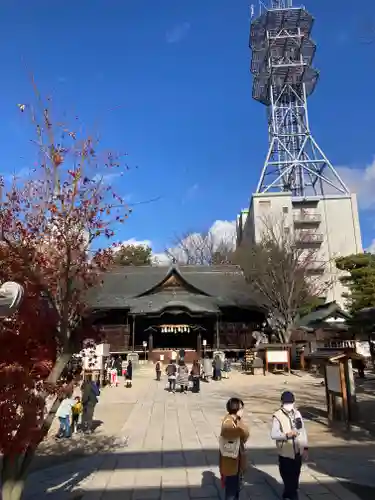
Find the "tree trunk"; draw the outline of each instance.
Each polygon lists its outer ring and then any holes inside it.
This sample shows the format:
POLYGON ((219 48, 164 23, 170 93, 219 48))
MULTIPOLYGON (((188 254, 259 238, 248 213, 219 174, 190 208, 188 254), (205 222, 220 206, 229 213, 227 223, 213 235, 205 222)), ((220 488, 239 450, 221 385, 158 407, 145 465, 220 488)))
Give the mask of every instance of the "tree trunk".
POLYGON ((25 481, 22 479, 17 480, 9 479, 2 486, 2 500, 21 500, 24 492, 25 481))
POLYGON ((280 337, 282 338, 282 342, 287 344, 290 343, 291 337, 293 333, 294 329, 293 330, 294 321, 292 320, 286 320, 280 332, 280 337))
POLYGON ((21 500, 23 494, 25 483, 25 477, 21 471, 20 463, 22 463, 24 459, 23 455, 17 457, 4 455, 2 461, 1 482, 1 486, 2 500, 21 500))
MULTIPOLYGON (((1 500, 21 500, 23 495, 26 480, 29 468, 35 454, 38 445, 28 447, 25 453, 17 457, 3 456, 1 471, 1 500)), ((71 358, 72 354, 65 352, 58 357, 46 382, 52 383, 56 383, 65 367, 71 358)), ((60 401, 57 397, 44 420, 42 427, 41 442, 47 434, 51 426, 60 403, 60 401)), ((44 395, 46 400, 47 394, 44 395)))

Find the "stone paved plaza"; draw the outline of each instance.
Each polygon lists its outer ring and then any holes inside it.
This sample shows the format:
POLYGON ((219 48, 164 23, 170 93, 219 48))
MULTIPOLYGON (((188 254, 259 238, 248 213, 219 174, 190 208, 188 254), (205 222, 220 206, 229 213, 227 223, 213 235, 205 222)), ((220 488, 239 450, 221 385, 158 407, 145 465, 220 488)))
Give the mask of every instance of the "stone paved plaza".
MULTIPOLYGON (((171 394, 165 390, 166 380, 155 382, 152 368, 144 367, 135 372, 134 388, 107 388, 102 391, 98 412, 103 420, 103 430, 116 417, 116 421, 123 419, 123 424, 108 449, 68 463, 36 472, 29 477, 26 500, 49 498, 53 499, 110 500, 114 499, 133 500, 173 499, 180 500, 200 498, 219 500, 223 495, 218 472, 218 435, 227 399, 238 394, 245 400, 246 418, 250 427, 251 437, 248 446, 248 454, 251 465, 246 475, 241 498, 273 500, 281 496, 275 448, 269 437, 271 416, 281 392, 287 388, 294 391, 300 400, 305 392, 317 384, 307 376, 304 380, 293 375, 285 376, 250 377, 234 372, 229 380, 201 384, 201 394, 171 394)), ((303 468, 300 500, 358 500, 358 496, 344 485, 356 482, 375 486, 373 467, 374 447, 369 442, 348 442, 336 436, 316 422, 306 422, 310 435, 311 461, 303 468)))

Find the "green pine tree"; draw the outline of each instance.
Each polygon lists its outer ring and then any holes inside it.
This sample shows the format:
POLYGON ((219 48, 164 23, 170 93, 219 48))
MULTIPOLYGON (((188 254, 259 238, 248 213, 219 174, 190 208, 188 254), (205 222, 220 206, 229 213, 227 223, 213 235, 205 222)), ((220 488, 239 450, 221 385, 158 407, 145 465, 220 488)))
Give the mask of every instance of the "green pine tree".
POLYGON ((336 265, 339 270, 346 271, 346 275, 339 279, 348 288, 349 292, 343 295, 347 301, 347 305, 351 313, 355 314, 363 308, 375 306, 375 254, 369 253, 362 253, 336 259, 336 265))

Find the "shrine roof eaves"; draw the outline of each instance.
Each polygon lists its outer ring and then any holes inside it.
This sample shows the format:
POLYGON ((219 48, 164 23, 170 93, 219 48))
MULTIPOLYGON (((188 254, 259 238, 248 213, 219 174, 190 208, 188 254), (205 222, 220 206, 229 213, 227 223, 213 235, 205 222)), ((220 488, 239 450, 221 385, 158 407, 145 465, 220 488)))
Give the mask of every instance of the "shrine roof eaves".
MULTIPOLYGON (((198 295, 201 290, 201 297, 215 298, 215 303, 219 306, 257 307, 253 299, 254 295, 250 287, 247 283, 240 269, 236 266, 225 265, 219 266, 202 266, 174 266, 170 267, 146 266, 130 267, 132 266, 117 267, 103 274, 103 285, 90 291, 88 301, 92 308, 120 308, 129 309, 129 304, 143 298, 149 301, 151 296, 145 294, 161 284, 169 274, 175 272, 180 276, 198 292, 192 295, 198 295)), ((153 299, 157 294, 154 294, 153 299)))

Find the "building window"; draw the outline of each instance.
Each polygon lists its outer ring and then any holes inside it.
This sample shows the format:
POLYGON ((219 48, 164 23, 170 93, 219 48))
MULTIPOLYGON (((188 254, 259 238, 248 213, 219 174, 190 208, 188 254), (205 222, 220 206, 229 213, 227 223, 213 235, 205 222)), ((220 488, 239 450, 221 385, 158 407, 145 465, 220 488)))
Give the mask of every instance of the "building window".
POLYGON ((271 201, 267 200, 268 201, 259 201, 259 207, 262 209, 267 209, 271 207, 271 201))
POLYGON ((287 214, 289 210, 287 206, 284 206, 282 209, 284 214, 287 214))

